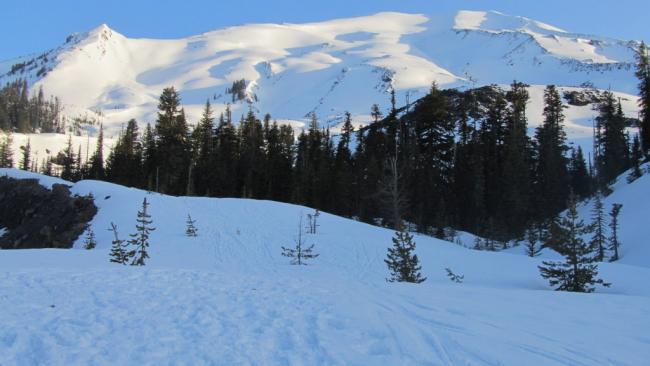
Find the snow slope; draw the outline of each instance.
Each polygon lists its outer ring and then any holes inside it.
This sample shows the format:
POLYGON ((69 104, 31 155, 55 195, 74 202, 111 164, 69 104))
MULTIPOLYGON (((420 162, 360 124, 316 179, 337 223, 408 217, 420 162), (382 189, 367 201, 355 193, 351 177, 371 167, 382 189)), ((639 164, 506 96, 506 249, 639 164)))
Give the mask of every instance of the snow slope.
MULTIPOLYGON (((510 84, 514 78, 532 85, 553 84, 576 87, 591 81, 596 87, 630 94, 635 92, 636 82, 633 75, 633 50, 638 43, 569 32, 526 18, 506 15, 496 12, 461 11, 457 14, 429 14, 381 13, 363 17, 304 24, 252 24, 226 28, 186 38, 173 40, 131 39, 104 25, 85 33, 71 36, 64 45, 33 58, 28 57, 0 63, 0 83, 26 76, 32 85, 45 87, 46 94, 58 95, 66 104, 66 114, 73 116, 102 112, 100 117, 109 130, 119 131, 119 126, 132 117, 144 122, 153 122, 160 90, 172 85, 181 91, 184 104, 191 121, 196 121, 203 103, 210 97, 218 112, 232 99, 226 89, 239 79, 247 79, 246 100, 233 105, 236 118, 247 111, 249 103, 256 110, 284 120, 303 121, 311 111, 328 123, 337 124, 344 111, 350 111, 359 123, 368 121, 369 107, 376 102, 388 109, 389 89, 397 90, 398 104, 403 105, 422 96, 434 80, 442 87, 469 87, 490 84, 510 84), (9 73, 12 64, 21 61, 29 64, 13 73, 9 73)), ((541 99, 536 98, 531 103, 541 105, 541 99)))
MULTIPOLYGON (((298 228, 298 216, 313 212, 308 208, 267 201, 171 197, 94 181, 84 181, 69 185, 75 194, 93 194, 100 211, 91 223, 99 242, 97 250, 81 250, 82 237, 72 250, 0 251, 0 364, 91 364, 342 365, 510 365, 533 364, 556 365, 641 365, 650 357, 650 340, 645 333, 649 326, 650 286, 647 282, 650 268, 622 263, 601 264, 601 275, 615 285, 591 295, 551 292, 536 270, 540 260, 512 254, 479 252, 424 236, 416 236, 417 252, 428 280, 421 285, 387 284, 384 260, 392 231, 322 213, 318 233, 306 237, 321 255, 307 267, 290 266, 281 253, 281 246, 290 246, 298 228), (109 222, 116 222, 123 238, 132 231, 138 205, 147 196, 156 230, 151 236, 150 260, 145 268, 124 267, 107 262, 110 243, 109 222), (187 213, 196 219, 200 237, 190 238, 183 236, 187 213), (465 276, 464 284, 452 283, 445 277, 446 266, 465 276)), ((39 179, 46 187, 61 180, 16 170, 2 169, 0 175, 39 179)))

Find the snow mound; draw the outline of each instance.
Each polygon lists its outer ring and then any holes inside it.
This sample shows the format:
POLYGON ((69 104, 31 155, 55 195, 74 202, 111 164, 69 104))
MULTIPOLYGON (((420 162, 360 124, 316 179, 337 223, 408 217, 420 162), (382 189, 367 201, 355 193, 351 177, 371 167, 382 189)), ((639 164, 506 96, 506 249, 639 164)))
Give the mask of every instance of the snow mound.
MULTIPOLYGON (((650 325, 647 311, 650 301, 649 268, 618 263, 602 263, 601 275, 615 285, 590 295, 553 292, 539 276, 537 266, 541 260, 511 254, 474 251, 425 236, 416 236, 417 250, 427 281, 419 285, 387 283, 384 260, 392 231, 322 213, 317 234, 306 237, 320 255, 307 266, 291 266, 281 254, 281 246, 291 246, 298 229, 298 217, 314 211, 306 207, 256 200, 172 197, 95 181, 82 181, 72 185, 71 192, 82 195, 92 193, 99 211, 91 223, 99 244, 95 250, 81 250, 82 237, 71 250, 0 251, 0 335, 0 364, 169 364, 180 363, 201 364, 418 365, 495 364, 506 365, 643 364, 650 356, 646 331, 650 325), (108 262, 111 234, 106 230, 113 221, 124 239, 134 228, 136 212, 146 196, 155 229, 151 237, 150 258, 144 268, 125 267, 108 262), (195 218, 199 236, 192 239, 184 235, 186 214, 195 218), (446 276, 445 267, 465 276, 464 284, 452 283, 446 276)), ((22 178, 37 176, 10 169, 0 169, 0 174, 22 178)), ((41 184, 51 184, 50 178, 41 178, 41 184)))

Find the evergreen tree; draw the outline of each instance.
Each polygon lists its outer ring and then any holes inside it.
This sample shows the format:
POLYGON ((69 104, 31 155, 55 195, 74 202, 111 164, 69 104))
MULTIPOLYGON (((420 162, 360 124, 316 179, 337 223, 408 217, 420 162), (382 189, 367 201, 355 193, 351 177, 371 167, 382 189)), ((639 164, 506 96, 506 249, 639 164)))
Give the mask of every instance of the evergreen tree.
POLYGON ((621 210, 623 206, 622 204, 614 203, 610 212, 610 230, 609 246, 609 250, 614 251, 609 261, 615 261, 619 260, 619 251, 620 243, 618 237, 618 231, 619 227, 618 218, 621 210))
POLYGON ((384 260, 390 271, 390 277, 386 280, 390 282, 401 282, 420 283, 425 281, 427 277, 422 277, 420 272, 421 268, 418 257, 414 253, 416 245, 413 240, 413 236, 403 229, 396 232, 392 239, 393 243, 393 247, 388 249, 387 259, 384 260))
POLYGON ((91 227, 88 227, 87 231, 86 232, 86 236, 84 242, 84 249, 89 250, 93 249, 95 248, 97 244, 94 232, 91 227))
POLYGON ((24 146, 19 147, 22 151, 22 157, 20 163, 20 169, 27 171, 29 171, 31 167, 31 142, 29 138, 28 139, 27 144, 24 146))
POLYGON ((596 118, 597 128, 599 130, 600 141, 595 142, 600 145, 596 162, 598 170, 599 182, 601 187, 611 182, 628 167, 627 157, 628 157, 627 137, 625 131, 625 120, 620 103, 617 104, 612 93, 608 91, 604 94, 604 99, 599 108, 601 114, 596 118))
POLYGON ((106 178, 108 181, 127 186, 146 188, 147 186, 143 182, 142 145, 139 139, 137 122, 132 118, 127 124, 126 129, 119 136, 112 150, 107 159, 105 172, 106 178))
POLYGON ((230 107, 227 106, 225 115, 221 116, 217 132, 217 145, 215 153, 216 157, 214 158, 216 171, 218 171, 216 187, 214 189, 214 195, 222 197, 239 197, 239 192, 237 178, 237 166, 239 158, 239 139, 231 118, 230 107))
POLYGON ((136 233, 130 235, 131 238, 128 242, 132 249, 128 252, 128 256, 133 259, 130 265, 139 266, 145 266, 145 261, 149 256, 147 250, 149 246, 149 237, 151 232, 155 230, 155 228, 151 227, 152 221, 148 211, 149 202, 148 204, 146 196, 143 201, 141 210, 139 210, 137 216, 136 233))
POLYGON ((149 190, 159 191, 159 177, 160 175, 158 154, 157 153, 156 138, 153 130, 150 124, 147 124, 142 139, 142 163, 144 175, 144 186, 149 190))
POLYGON ((597 252, 595 257, 597 261, 602 262, 605 258, 606 241, 605 224, 605 218, 603 209, 602 194, 599 190, 594 197, 594 205, 592 209, 592 219, 591 228, 593 231, 593 235, 589 244, 593 250, 597 252))
POLYGON ((198 235, 198 231, 196 227, 195 228, 195 223, 196 221, 191 218, 190 214, 188 214, 186 222, 186 230, 185 232, 186 236, 191 237, 197 237, 198 235))
POLYGON ((590 233, 591 229, 579 219, 574 198, 570 196, 568 204, 568 213, 556 224, 556 230, 552 230, 550 240, 556 243, 555 246, 565 258, 565 262, 558 262, 544 261, 542 266, 538 267, 542 277, 549 280, 550 285, 559 291, 582 292, 594 292, 593 285, 598 284, 607 287, 611 285, 598 278, 598 268, 590 246, 582 240, 583 235, 590 233))
POLYGON ((194 152, 194 163, 195 167, 193 171, 194 192, 198 195, 209 195, 213 188, 215 180, 215 173, 213 168, 214 162, 214 142, 215 138, 214 134, 213 113, 211 105, 208 99, 205 105, 201 119, 194 131, 193 138, 195 147, 194 152))
POLYGON ((346 111, 343 124, 336 149, 334 162, 333 173, 335 177, 334 182, 335 186, 333 190, 336 195, 335 201, 336 205, 334 212, 341 215, 349 217, 353 215, 355 209, 354 202, 353 186, 354 182, 354 162, 350 148, 350 143, 353 136, 354 130, 351 119, 351 114, 346 111))
POLYGON ((160 97, 158 108, 159 110, 155 128, 156 138, 156 172, 157 188, 159 192, 178 195, 186 193, 190 163, 190 145, 188 139, 189 134, 184 112, 180 104, 180 97, 174 87, 164 89, 160 97))
POLYGON ((579 146, 576 148, 572 148, 568 168, 570 179, 570 186, 572 191, 580 198, 587 198, 591 193, 591 177, 588 170, 581 147, 579 146))
POLYGON ((294 240, 296 244, 294 248, 290 248, 282 247, 282 255, 291 258, 290 264, 295 265, 307 265, 306 261, 313 259, 320 255, 313 253, 314 248, 314 244, 310 245, 312 246, 305 247, 305 240, 303 236, 303 232, 302 215, 300 217, 298 228, 298 232, 297 236, 294 240))
POLYGON ((631 147, 630 159, 630 163, 632 170, 628 177, 628 182, 632 183, 631 182, 639 178, 643 175, 641 168, 641 164, 643 160, 644 155, 640 143, 639 136, 638 134, 634 136, 633 141, 631 147))
POLYGON ((567 149, 565 141, 566 137, 563 127, 564 117, 563 111, 565 107, 562 103, 560 95, 555 86, 549 85, 545 91, 544 121, 542 125, 535 130, 536 149, 535 189, 537 200, 538 218, 552 217, 564 208, 569 192, 569 186, 567 160, 564 154, 567 149))
POLYGON ((526 234, 526 254, 530 257, 536 257, 540 255, 542 248, 537 244, 538 242, 538 236, 535 230, 529 229, 526 234))
POLYGON ((6 133, 0 141, 0 168, 13 168, 13 152, 12 148, 13 144, 13 139, 11 133, 6 133))
POLYGON ((460 275, 455 273, 449 268, 445 268, 445 270, 449 279, 453 282, 458 283, 462 283, 464 279, 464 275, 460 275))
POLYGON ((648 56, 648 52, 645 43, 642 41, 636 55, 637 65, 635 74, 639 81, 638 87, 639 89, 640 122, 640 140, 644 153, 647 153, 650 148, 650 62, 648 56))
POLYGON ((105 179, 104 159, 103 150, 103 142, 104 136, 103 129, 103 125, 100 125, 100 128, 96 144, 96 149, 90 160, 89 177, 92 179, 101 180, 105 179))
POLYGON ((126 250, 125 241, 120 239, 119 238, 117 227, 112 221, 110 230, 114 236, 110 253, 110 262, 126 265, 130 259, 128 254, 126 250))
POLYGON ((73 148, 72 143, 71 135, 69 135, 68 141, 65 149, 59 160, 60 165, 62 166, 61 173, 61 178, 65 180, 71 181, 75 180, 76 172, 75 170, 76 160, 73 148))

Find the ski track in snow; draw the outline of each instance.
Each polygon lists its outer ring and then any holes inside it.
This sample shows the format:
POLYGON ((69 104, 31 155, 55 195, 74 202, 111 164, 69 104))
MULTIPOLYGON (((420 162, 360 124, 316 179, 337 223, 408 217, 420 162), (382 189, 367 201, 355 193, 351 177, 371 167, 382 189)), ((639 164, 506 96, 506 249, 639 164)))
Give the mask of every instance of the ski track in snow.
MULTIPOLYGON (((82 237, 73 250, 40 250, 0 251, 0 365, 126 365, 572 365, 643 365, 650 357, 650 286, 646 280, 650 274, 644 242, 633 239, 647 236, 642 225, 638 234, 622 227, 623 246, 621 263, 602 263, 600 274, 614 286, 592 294, 554 293, 540 277, 536 267, 545 257, 533 259, 517 254, 479 252, 416 234, 417 250, 427 281, 419 285, 387 283, 384 260, 392 231, 321 213, 317 235, 305 235, 320 256, 304 267, 290 266, 279 247, 294 245, 299 215, 313 212, 308 208, 267 201, 170 197, 89 180, 70 185, 73 194, 93 193, 100 211, 92 222, 99 246, 93 251, 80 250, 82 237), (122 239, 132 231, 136 212, 143 197, 147 197, 156 230, 151 235, 150 260, 144 269, 108 263, 111 235, 106 229, 111 221, 116 222, 122 239), (198 238, 188 238, 183 235, 188 212, 197 222, 198 238), (463 285, 450 282, 443 271, 446 266, 465 276, 463 285)), ((642 199, 636 209, 630 202, 650 183, 649 175, 630 185, 620 182, 608 201, 626 203, 631 221, 645 205, 642 199)), ((37 179, 46 186, 65 181, 11 169, 0 169, 0 175, 37 179)))

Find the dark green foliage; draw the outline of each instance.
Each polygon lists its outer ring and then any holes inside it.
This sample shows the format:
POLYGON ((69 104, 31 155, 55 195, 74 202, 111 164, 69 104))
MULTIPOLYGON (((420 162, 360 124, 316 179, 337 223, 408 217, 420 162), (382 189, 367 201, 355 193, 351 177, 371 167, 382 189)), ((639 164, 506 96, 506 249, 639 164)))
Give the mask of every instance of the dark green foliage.
POLYGON ((142 172, 143 166, 142 145, 139 139, 137 122, 132 119, 128 123, 126 129, 119 136, 116 143, 108 157, 105 172, 107 180, 119 184, 134 187, 141 187, 145 188, 146 184, 143 180, 143 176, 142 172))
POLYGON ((617 261, 619 258, 619 250, 620 244, 618 237, 618 230, 619 228, 618 217, 623 206, 622 204, 614 203, 610 212, 610 229, 609 248, 613 253, 609 261, 617 261))
POLYGON ((595 259, 601 263, 605 258, 606 240, 605 226, 606 227, 602 198, 602 194, 599 190, 594 197, 594 205, 592 209, 592 219, 591 228, 593 231, 593 235, 589 244, 596 253, 595 259))
POLYGON ((305 240, 303 236, 303 227, 302 214, 299 221, 298 229, 298 233, 295 239, 295 247, 291 248, 281 247, 283 256, 291 258, 290 263, 293 265, 307 265, 306 261, 314 259, 320 255, 313 252, 314 248, 314 243, 310 246, 305 247, 305 240))
POLYGON ((616 102, 611 92, 605 92, 603 101, 599 107, 600 112, 596 120, 597 138, 595 142, 597 146, 596 163, 600 187, 603 187, 611 182, 620 174, 628 168, 628 155, 627 136, 625 130, 625 117, 623 114, 621 104, 616 102))
POLYGON ((130 234, 131 239, 128 242, 130 249, 127 253, 129 258, 133 258, 131 264, 135 266, 144 266, 146 260, 149 256, 147 250, 149 246, 149 237, 151 232, 155 230, 155 228, 151 227, 152 221, 148 211, 149 202, 148 204, 146 196, 143 201, 141 210, 138 211, 136 223, 136 233, 130 234))
POLYGON ((86 232, 86 236, 84 240, 84 249, 89 250, 93 249, 95 248, 97 244, 94 232, 91 227, 88 227, 87 231, 86 232))
POLYGON ((643 151, 646 153, 650 150, 650 60, 649 62, 647 47, 643 41, 638 48, 636 58, 637 60, 636 75, 639 81, 638 87, 639 91, 640 122, 640 140, 643 151))
POLYGON ((539 236, 534 230, 530 229, 526 233, 526 254, 530 257, 538 257, 541 252, 542 247, 538 245, 539 240, 539 236))
POLYGON ((393 246, 388 249, 387 259, 384 260, 388 267, 390 272, 390 276, 386 281, 393 282, 401 282, 420 283, 425 281, 427 277, 422 277, 420 272, 421 268, 418 257, 414 253, 416 245, 411 234, 404 230, 396 232, 394 237, 392 238, 393 246))
POLYGON ((578 216, 575 200, 571 197, 568 203, 569 208, 567 214, 559 220, 551 231, 549 241, 553 243, 552 247, 566 258, 564 262, 557 262, 545 261, 539 268, 542 277, 549 280, 550 285, 559 291, 582 292, 594 292, 594 285, 599 284, 606 287, 610 285, 598 277, 598 268, 590 246, 581 237, 591 232, 590 226, 586 226, 578 216))
POLYGON ((644 174, 641 168, 641 164, 643 160, 644 155, 641 146, 638 134, 634 136, 633 141, 631 147, 630 159, 630 163, 632 170, 627 178, 630 183, 635 180, 639 178, 644 174))
POLYGON ((111 222, 109 230, 113 233, 114 237, 112 241, 112 245, 110 255, 110 262, 126 265, 129 261, 130 257, 126 249, 125 241, 120 239, 119 238, 117 227, 114 223, 111 222))
POLYGON ((27 144, 24 146, 19 147, 22 151, 22 155, 19 168, 23 170, 28 171, 31 169, 31 142, 29 138, 28 139, 27 144))
POLYGON ((587 167, 581 147, 579 146, 576 148, 572 148, 568 166, 568 170, 570 178, 570 183, 571 191, 581 199, 589 197, 592 192, 592 179, 587 168, 587 167))
POLYGON ((464 275, 460 275, 455 273, 449 268, 445 268, 445 270, 449 279, 453 282, 458 283, 462 283, 464 279, 464 275))
POLYGON ((64 133, 65 126, 61 111, 62 109, 61 104, 58 99, 53 97, 48 100, 44 98, 42 87, 35 95, 29 96, 30 93, 28 88, 27 81, 22 78, 8 84, 0 89, 0 130, 9 131, 16 131, 21 133, 42 132, 53 132, 64 133))
POLYGON ((100 125, 99 133, 97 139, 96 149, 92 156, 90 160, 90 165, 88 175, 90 179, 101 180, 105 179, 104 155, 103 154, 103 136, 104 138, 103 129, 103 125, 100 125))
POLYGON ((191 237, 197 237, 198 235, 198 230, 195 225, 196 221, 192 219, 191 215, 189 214, 188 214, 186 222, 186 230, 185 232, 186 236, 191 237))
POLYGON ((9 168, 13 167, 13 151, 12 147, 13 143, 13 139, 11 133, 5 133, 7 134, 2 133, 0 136, 0 168, 9 168))

